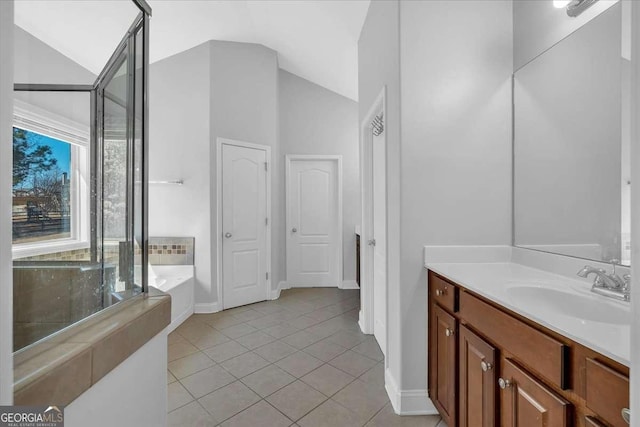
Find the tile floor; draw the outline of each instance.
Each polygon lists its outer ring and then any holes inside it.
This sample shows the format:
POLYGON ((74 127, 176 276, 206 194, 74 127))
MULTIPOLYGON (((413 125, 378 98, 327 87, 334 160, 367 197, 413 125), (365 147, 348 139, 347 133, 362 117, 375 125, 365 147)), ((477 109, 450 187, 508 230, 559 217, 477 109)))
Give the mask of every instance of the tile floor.
POLYGON ((283 291, 279 300, 258 303, 213 314, 193 315, 169 336, 168 357, 168 411, 169 426, 192 427, 216 426, 231 427, 323 427, 380 426, 434 427, 443 425, 437 416, 401 417, 394 414, 384 387, 384 366, 383 355, 373 337, 362 334, 357 324, 360 303, 358 291, 329 288, 307 288, 283 291))

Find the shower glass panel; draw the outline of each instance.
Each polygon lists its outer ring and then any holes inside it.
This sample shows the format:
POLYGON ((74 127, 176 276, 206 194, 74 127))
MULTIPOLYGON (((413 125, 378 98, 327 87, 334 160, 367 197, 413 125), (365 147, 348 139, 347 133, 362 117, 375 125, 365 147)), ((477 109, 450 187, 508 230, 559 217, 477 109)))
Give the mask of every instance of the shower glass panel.
MULTIPOLYGON (((72 48, 58 40, 38 39, 47 33, 16 27, 22 36, 16 38, 19 43, 27 43, 25 51, 16 46, 16 69, 14 124, 13 249, 14 267, 14 350, 18 351, 118 303, 146 292, 147 255, 146 210, 147 179, 146 166, 146 104, 149 10, 143 0, 135 0, 130 4, 136 11, 135 19, 123 12, 128 24, 115 27, 128 29, 97 74, 93 74, 93 84, 86 84, 91 64, 82 62, 83 55, 73 55, 80 47, 72 48), (65 46, 64 53, 51 46, 65 46), (51 73, 49 82, 46 72, 47 68, 51 73), (47 53, 40 56, 29 52, 47 53)), ((63 6, 52 0, 46 4, 56 14, 63 6)), ((95 8, 105 7, 99 2, 95 2, 95 8)), ((88 3, 81 7, 93 7, 88 3)))

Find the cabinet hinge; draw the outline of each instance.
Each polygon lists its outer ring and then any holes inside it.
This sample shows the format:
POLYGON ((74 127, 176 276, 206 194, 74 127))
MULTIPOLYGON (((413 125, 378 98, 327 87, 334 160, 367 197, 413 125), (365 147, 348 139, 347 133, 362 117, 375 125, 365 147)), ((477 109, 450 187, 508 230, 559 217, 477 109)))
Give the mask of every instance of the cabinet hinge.
POLYGON ((267 271, 266 276, 266 280, 269 280, 269 274, 267 271))
POLYGON ((268 169, 268 162, 264 162, 264 167, 266 172, 268 169))
POLYGON ((268 218, 265 218, 265 225, 268 225, 268 218))

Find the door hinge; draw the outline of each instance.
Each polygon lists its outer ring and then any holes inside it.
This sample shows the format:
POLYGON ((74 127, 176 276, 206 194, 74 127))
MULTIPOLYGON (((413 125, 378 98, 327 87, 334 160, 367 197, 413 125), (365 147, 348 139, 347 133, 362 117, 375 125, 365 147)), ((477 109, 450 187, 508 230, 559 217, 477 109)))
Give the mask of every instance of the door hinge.
POLYGON ((266 276, 266 280, 269 280, 269 274, 267 271, 266 276))
POLYGON ((268 169, 268 162, 264 162, 264 167, 266 172, 268 169))
POLYGON ((265 218, 265 225, 268 225, 268 218, 265 218))

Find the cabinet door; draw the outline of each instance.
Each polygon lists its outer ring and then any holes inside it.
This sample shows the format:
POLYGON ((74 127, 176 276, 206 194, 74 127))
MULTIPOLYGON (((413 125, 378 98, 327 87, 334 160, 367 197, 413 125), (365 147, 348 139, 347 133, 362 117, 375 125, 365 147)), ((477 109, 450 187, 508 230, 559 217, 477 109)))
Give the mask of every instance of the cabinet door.
POLYGON ((455 318, 436 305, 431 305, 434 312, 432 318, 434 323, 431 328, 432 337, 430 341, 433 348, 429 349, 432 367, 432 374, 430 391, 432 400, 445 422, 450 426, 456 426, 456 397, 457 380, 456 376, 457 348, 456 330, 457 322, 455 318))
POLYGON ((459 378, 459 413, 460 427, 496 427, 496 383, 497 379, 495 366, 496 358, 496 349, 465 327, 461 325, 459 329, 459 378))
POLYGON ((500 392, 500 404, 502 421, 501 425, 505 427, 565 427, 569 425, 569 417, 571 410, 571 404, 557 395, 535 378, 510 361, 505 359, 503 363, 502 375, 499 380, 500 392))

